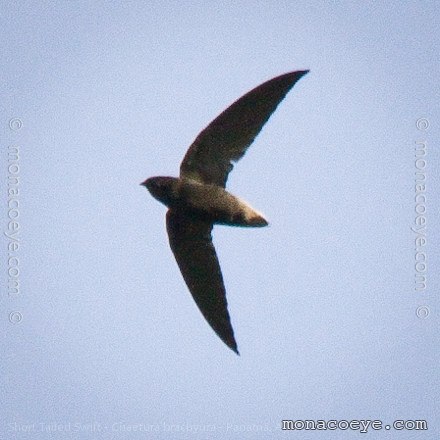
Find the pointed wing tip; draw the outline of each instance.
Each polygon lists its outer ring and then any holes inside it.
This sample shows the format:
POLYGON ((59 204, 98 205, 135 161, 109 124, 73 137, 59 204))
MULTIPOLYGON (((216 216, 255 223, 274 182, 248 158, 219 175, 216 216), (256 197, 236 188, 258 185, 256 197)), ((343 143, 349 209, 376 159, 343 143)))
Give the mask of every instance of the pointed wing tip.
POLYGON ((296 83, 299 79, 310 72, 310 70, 308 69, 306 70, 301 70, 292 72, 288 75, 292 75, 294 78, 296 83))
POLYGON ((227 346, 229 348, 235 353, 239 356, 241 356, 240 355, 236 341, 234 335, 230 335, 226 338, 223 336, 216 332, 217 334, 221 339, 227 346))
POLYGON ((230 347, 232 351, 238 355, 239 357, 240 355, 240 354, 238 350, 237 346, 233 347, 230 347))
MULTIPOLYGON (((273 78, 266 83, 269 83, 279 81, 286 82, 291 85, 289 86, 291 87, 304 76, 310 72, 309 68, 304 70, 291 71, 283 74, 282 74, 277 77, 273 78)), ((288 92, 287 90, 286 93, 288 92)))

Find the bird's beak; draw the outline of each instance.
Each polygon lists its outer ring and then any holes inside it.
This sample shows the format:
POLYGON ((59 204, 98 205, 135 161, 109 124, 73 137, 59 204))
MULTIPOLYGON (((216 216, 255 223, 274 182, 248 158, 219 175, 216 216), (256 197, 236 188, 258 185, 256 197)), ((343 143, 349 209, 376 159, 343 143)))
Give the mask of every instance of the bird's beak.
POLYGON ((146 182, 148 181, 143 181, 145 182, 140 183, 140 185, 146 187, 147 186, 146 182))

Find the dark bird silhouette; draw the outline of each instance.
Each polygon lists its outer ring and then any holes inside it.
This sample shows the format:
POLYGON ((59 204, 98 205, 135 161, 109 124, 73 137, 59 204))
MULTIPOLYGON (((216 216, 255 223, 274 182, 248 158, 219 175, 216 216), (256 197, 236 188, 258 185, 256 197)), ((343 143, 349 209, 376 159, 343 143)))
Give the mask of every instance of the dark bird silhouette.
POLYGON ((307 71, 296 71, 276 77, 258 86, 240 98, 213 120, 197 137, 188 150, 180 166, 180 177, 151 177, 142 183, 154 197, 169 208, 166 217, 166 222, 170 245, 184 279, 198 307, 209 324, 226 345, 239 355, 227 306, 226 293, 219 263, 212 241, 211 233, 214 223, 235 226, 262 227, 268 224, 262 214, 253 209, 250 205, 224 189, 229 174, 233 168, 232 162, 237 162, 241 158, 283 98, 294 85, 307 71))

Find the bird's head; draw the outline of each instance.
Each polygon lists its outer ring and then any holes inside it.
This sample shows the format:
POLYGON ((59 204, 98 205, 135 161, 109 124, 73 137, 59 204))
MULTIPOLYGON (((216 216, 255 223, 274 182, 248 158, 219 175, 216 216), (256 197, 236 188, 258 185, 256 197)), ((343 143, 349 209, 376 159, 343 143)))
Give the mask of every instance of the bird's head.
POLYGON ((152 196, 167 206, 169 206, 176 197, 176 189, 178 179, 173 177, 164 177, 160 176, 158 177, 152 177, 145 180, 141 185, 146 187, 152 196))

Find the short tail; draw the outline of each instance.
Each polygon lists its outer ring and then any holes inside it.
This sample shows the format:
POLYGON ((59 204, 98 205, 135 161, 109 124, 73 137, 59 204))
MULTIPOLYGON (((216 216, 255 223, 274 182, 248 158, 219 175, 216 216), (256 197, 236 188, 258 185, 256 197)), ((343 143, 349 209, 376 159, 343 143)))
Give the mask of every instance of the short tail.
POLYGON ((252 218, 247 219, 247 224, 252 227, 263 227, 268 225, 269 224, 265 218, 261 215, 259 214, 255 214, 257 215, 250 217, 252 218))

